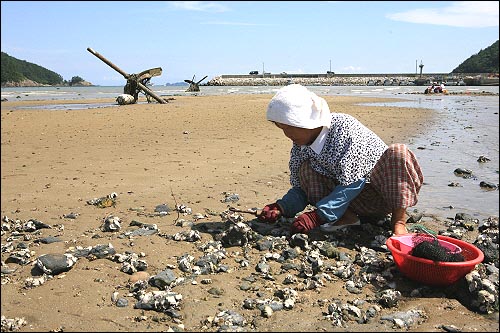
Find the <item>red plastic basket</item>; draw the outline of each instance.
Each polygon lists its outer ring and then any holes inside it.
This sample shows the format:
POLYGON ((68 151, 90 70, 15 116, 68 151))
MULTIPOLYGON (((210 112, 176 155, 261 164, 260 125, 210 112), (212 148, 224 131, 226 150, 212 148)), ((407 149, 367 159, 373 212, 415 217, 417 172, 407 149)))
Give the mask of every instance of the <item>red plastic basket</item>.
POLYGON ((399 246, 399 242, 390 238, 387 239, 386 244, 392 255, 395 263, 399 270, 407 277, 415 281, 434 286, 445 286, 453 284, 463 277, 475 268, 475 266, 483 261, 484 255, 482 251, 473 245, 464 241, 449 237, 440 235, 436 238, 447 241, 460 247, 462 251, 465 261, 461 262, 435 262, 431 260, 410 255, 401 251, 399 246))

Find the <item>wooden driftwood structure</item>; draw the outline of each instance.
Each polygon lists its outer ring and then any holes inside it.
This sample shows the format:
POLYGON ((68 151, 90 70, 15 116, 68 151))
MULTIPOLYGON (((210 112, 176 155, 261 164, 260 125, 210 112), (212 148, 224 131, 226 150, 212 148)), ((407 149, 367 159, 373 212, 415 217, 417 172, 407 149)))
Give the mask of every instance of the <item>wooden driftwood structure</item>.
POLYGON ((139 92, 143 92, 146 96, 149 103, 151 98, 155 99, 158 103, 165 104, 168 102, 163 99, 146 86, 150 81, 152 77, 161 75, 162 71, 161 67, 152 68, 141 72, 137 74, 129 74, 125 72, 112 63, 100 54, 89 47, 87 50, 105 63, 123 76, 127 81, 127 82, 124 88, 124 94, 132 95, 134 99, 133 103, 137 102, 139 92))
POLYGON ((190 84, 190 85, 186 91, 187 92, 196 92, 200 91, 199 84, 209 76, 206 76, 202 78, 202 79, 197 82, 195 82, 195 76, 194 74, 192 80, 183 80, 186 82, 190 84))

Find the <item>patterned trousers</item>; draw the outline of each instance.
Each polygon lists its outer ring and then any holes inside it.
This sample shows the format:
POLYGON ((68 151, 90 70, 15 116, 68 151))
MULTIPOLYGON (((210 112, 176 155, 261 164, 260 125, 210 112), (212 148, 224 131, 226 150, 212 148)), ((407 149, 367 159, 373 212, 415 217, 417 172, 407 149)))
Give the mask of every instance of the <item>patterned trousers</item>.
MULTIPOLYGON (((405 144, 392 144, 388 148, 382 155, 370 173, 369 180, 359 195, 351 202, 349 207, 359 216, 382 216, 392 212, 393 208, 404 208, 411 207, 417 204, 418 200, 418 194, 423 183, 423 176, 417 160, 413 152, 411 152, 405 144)), ((300 184, 307 196, 310 204, 314 205, 320 200, 332 192, 335 186, 335 179, 330 178, 318 173, 311 168, 309 161, 305 161, 300 167, 299 176, 300 184)))

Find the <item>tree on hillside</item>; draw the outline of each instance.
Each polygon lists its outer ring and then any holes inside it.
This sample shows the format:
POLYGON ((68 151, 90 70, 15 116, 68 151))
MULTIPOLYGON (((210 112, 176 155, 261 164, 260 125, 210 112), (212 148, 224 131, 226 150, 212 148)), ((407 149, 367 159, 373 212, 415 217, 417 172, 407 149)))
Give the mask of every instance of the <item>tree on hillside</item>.
POLYGON ((84 81, 83 78, 82 78, 78 76, 73 76, 70 82, 69 83, 70 86, 78 84, 84 81))
POLYGON ((478 52, 470 57, 451 72, 454 73, 499 73, 499 42, 498 40, 487 48, 478 52))
POLYGON ((54 85, 61 84, 63 80, 62 76, 41 66, 14 58, 3 52, 1 52, 1 80, 2 84, 8 82, 19 82, 27 79, 41 84, 54 85))
POLYGON ((8 82, 17 82, 21 81, 25 79, 18 68, 16 61, 16 59, 9 56, 3 52, 1 54, 1 83, 8 82))

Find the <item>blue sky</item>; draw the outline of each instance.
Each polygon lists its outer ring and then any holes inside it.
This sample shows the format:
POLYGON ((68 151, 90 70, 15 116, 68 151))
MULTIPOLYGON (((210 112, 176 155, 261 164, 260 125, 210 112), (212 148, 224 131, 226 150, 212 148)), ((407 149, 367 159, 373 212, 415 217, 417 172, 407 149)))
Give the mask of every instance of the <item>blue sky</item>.
POLYGON ((424 73, 449 73, 470 56, 489 46, 499 39, 499 1, 303 1, 64 1, 1 1, 1 51, 19 59, 38 64, 61 75, 67 80, 79 76, 95 85, 116 86, 125 85, 125 78, 87 51, 87 47, 94 49, 127 73, 137 73, 153 67, 162 67, 163 73, 151 81, 156 84, 179 82, 196 75, 197 81, 207 75, 207 80, 222 74, 246 74, 252 70, 280 73, 324 73, 330 69, 337 73, 414 73, 422 60, 424 73))

